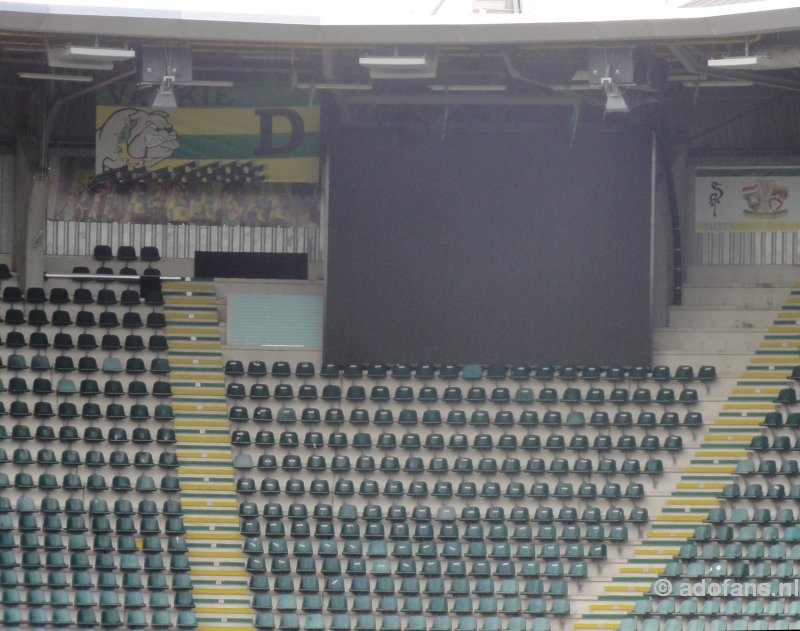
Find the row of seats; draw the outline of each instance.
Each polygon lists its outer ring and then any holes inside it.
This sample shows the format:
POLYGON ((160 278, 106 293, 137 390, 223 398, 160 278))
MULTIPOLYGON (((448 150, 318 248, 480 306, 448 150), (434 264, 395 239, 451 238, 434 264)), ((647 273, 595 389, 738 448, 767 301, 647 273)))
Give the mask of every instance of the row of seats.
MULTIPOLYGON (((43 377, 34 378, 30 387, 24 377, 12 377, 8 383, 7 392, 12 395, 17 396, 29 393, 40 396, 45 396, 53 393, 64 397, 76 394, 89 397, 97 396, 101 394, 106 397, 114 398, 127 395, 134 398, 151 395, 158 397, 168 397, 172 394, 170 382, 159 380, 152 383, 152 391, 148 391, 148 382, 139 380, 135 378, 127 382, 127 386, 117 379, 109 379, 104 382, 103 388, 101 391, 96 380, 87 378, 81 381, 78 388, 72 379, 65 377, 60 377, 54 389, 50 379, 43 377)), ((0 391, 4 391, 1 386, 0 391)))
POLYGON ((28 340, 21 331, 9 331, 5 337, 5 341, 0 340, 0 344, 15 349, 29 346, 35 349, 46 349, 52 347, 61 350, 69 350, 75 348, 88 351, 99 349, 106 351, 114 351, 123 350, 134 353, 143 351, 146 349, 157 353, 167 351, 169 347, 166 335, 154 334, 149 337, 146 345, 141 335, 128 334, 122 343, 118 335, 109 333, 103 335, 99 344, 92 333, 82 333, 77 336, 77 343, 73 343, 72 334, 62 332, 56 333, 51 344, 47 334, 40 331, 31 333, 28 340))
POLYGON ((509 617, 507 621, 495 616, 489 616, 479 619, 469 615, 465 615, 455 620, 445 615, 439 615, 429 618, 419 615, 412 615, 405 617, 390 614, 377 617, 373 614, 359 614, 352 617, 346 614, 334 614, 328 623, 322 614, 308 613, 301 624, 299 615, 295 613, 281 613, 277 621, 273 612, 257 612, 253 628, 261 630, 297 631, 321 631, 325 628, 329 631, 517 631, 550 631, 551 624, 549 619, 542 617, 533 618, 531 622, 522 617, 509 617))
MULTIPOLYGON (((507 517, 502 506, 488 506, 481 517, 480 507, 465 504, 458 515, 454 506, 439 506, 434 514, 428 505, 416 504, 409 515, 405 505, 393 504, 387 508, 385 518, 381 505, 369 504, 363 506, 360 518, 356 506, 346 503, 340 505, 335 516, 331 504, 318 503, 313 506, 312 517, 319 521, 330 521, 335 518, 341 521, 362 521, 366 524, 385 520, 390 523, 411 521, 417 523, 429 523, 433 521, 445 523, 460 521, 466 523, 502 523, 508 521, 515 524, 532 522, 545 523, 559 522, 568 523, 597 523, 604 521, 611 523, 621 523, 625 521, 624 510, 618 507, 609 507, 603 519, 599 508, 591 506, 585 507, 580 517, 576 507, 561 507, 555 517, 552 508, 544 506, 536 507, 532 517, 528 506, 514 506, 507 517)), ((309 507, 302 503, 291 503, 284 514, 283 505, 277 502, 270 502, 263 505, 263 517, 270 521, 280 520, 286 517, 291 521, 309 518, 309 507)), ((259 507, 254 501, 240 503, 239 516, 247 519, 259 517, 259 507)), ((629 521, 642 523, 647 521, 647 508, 634 508, 630 514, 629 521)))
MULTIPOLYGON (((433 527, 428 524, 417 524, 413 533, 414 545, 409 540, 408 525, 403 522, 393 523, 389 537, 395 541, 390 552, 384 540, 386 536, 382 522, 371 522, 364 533, 368 541, 366 552, 368 558, 451 558, 534 559, 557 560, 562 557, 574 560, 606 560, 607 554, 604 543, 592 543, 587 550, 581 542, 582 534, 575 524, 566 525, 559 536, 552 525, 543 526, 535 537, 539 541, 550 541, 542 543, 538 553, 530 540, 533 536, 528 525, 516 527, 511 537, 523 542, 513 544, 507 543, 508 532, 499 525, 492 526, 487 538, 493 544, 488 550, 483 531, 478 524, 466 528, 463 539, 465 550, 454 527, 441 526, 435 543, 433 527), (557 536, 565 545, 554 542, 557 536), (396 539, 402 535, 407 539, 396 539)), ((338 546, 334 538, 320 539, 317 546, 312 546, 312 540, 303 538, 308 531, 308 523, 299 521, 292 524, 292 536, 296 535, 291 556, 297 559, 313 556, 315 550, 320 557, 339 556, 338 546)), ((343 553, 345 557, 362 557, 365 553, 355 528, 341 525, 339 536, 344 540, 343 553)), ((260 530, 257 521, 241 525, 247 537, 244 547, 246 554, 264 554, 264 544, 257 534, 260 530)), ((274 522, 267 522, 266 534, 270 538, 268 550, 269 556, 290 556, 286 539, 271 537, 271 532, 277 529, 274 522)), ((595 533, 591 541, 598 541, 595 533)))
POLYGON ((800 629, 800 619, 792 620, 767 620, 761 619, 747 620, 741 619, 729 621, 722 619, 693 619, 685 622, 678 619, 667 620, 651 619, 645 619, 639 627, 635 619, 626 618, 621 621, 619 631, 751 631, 796 630, 800 629))
MULTIPOLYGON (((26 316, 22 310, 11 308, 6 310, 4 319, 0 317, 0 323, 4 320, 7 325, 14 327, 25 325, 39 327, 50 325, 60 328, 76 325, 85 329, 97 326, 108 328, 122 327, 132 329, 143 328, 145 324, 137 311, 128 311, 123 314, 121 323, 115 311, 103 311, 96 314, 90 310, 82 309, 73 314, 68 311, 60 309, 54 310, 49 318, 43 309, 31 309, 26 316)), ((166 325, 163 312, 151 312, 146 315, 146 327, 157 329, 163 329, 166 325)))
MULTIPOLYGON (((578 458, 571 467, 566 459, 558 458, 551 460, 549 467, 542 459, 530 459, 524 469, 518 459, 506 458, 499 468, 495 458, 483 458, 475 464, 468 458, 459 458, 451 465, 445 458, 431 458, 427 468, 421 458, 410 457, 402 467, 397 458, 384 458, 378 467, 372 457, 360 457, 353 468, 348 456, 334 457, 329 468, 323 456, 310 457, 304 467, 300 457, 296 455, 285 455, 279 467, 277 458, 271 454, 262 454, 255 463, 250 454, 241 453, 234 456, 233 467, 238 470, 249 470, 255 468, 261 471, 274 471, 280 469, 287 472, 293 472, 305 470, 318 473, 328 470, 334 473, 346 473, 352 471, 367 474, 379 471, 383 473, 432 474, 437 476, 450 472, 456 475, 465 476, 474 473, 485 475, 501 474, 515 476, 525 473, 529 475, 547 474, 557 476, 572 474, 588 478, 595 474, 606 476, 637 476, 641 474, 657 476, 664 472, 663 462, 658 459, 649 459, 642 464, 639 460, 631 458, 625 459, 618 468, 616 460, 609 458, 601 459, 596 466, 592 460, 585 458, 578 458)), ((519 497, 525 495, 524 484, 511 482, 506 488, 506 497, 519 497)), ((363 480, 359 491, 361 495, 376 493, 378 481, 363 480)), ((499 488, 499 482, 487 482, 482 489, 482 494, 495 494, 499 488)), ((420 492, 427 487, 427 482, 418 485, 412 482, 409 487, 409 492, 420 492)), ((468 489, 474 488, 474 484, 460 484, 458 493, 466 493, 468 489)))
MULTIPOLYGON (((330 449, 369 449, 373 447, 387 451, 399 448, 414 451, 421 449, 459 451, 470 449, 481 451, 497 449, 504 452, 517 450, 532 451, 546 450, 558 452, 566 450, 580 452, 589 450, 606 451, 615 449, 623 452, 640 450, 649 452, 666 451, 680 451, 683 447, 682 436, 667 434, 662 445, 658 435, 645 435, 638 445, 635 435, 621 434, 614 445, 610 435, 597 434, 591 444, 587 435, 573 433, 568 442, 562 434, 548 434, 543 443, 540 434, 525 434, 519 442, 515 434, 502 434, 495 443, 492 434, 482 433, 473 436, 471 442, 467 435, 459 433, 450 435, 447 441, 441 433, 426 434, 424 442, 418 433, 410 432, 403 434, 398 442, 397 434, 385 432, 378 435, 374 443, 371 433, 361 431, 349 436, 344 432, 338 431, 325 435, 317 431, 308 431, 305 436, 301 446, 312 449, 320 449, 326 446, 330 449)), ((281 432, 277 441, 273 432, 269 430, 258 430, 253 441, 248 430, 238 429, 231 432, 231 442, 233 446, 245 447, 253 444, 264 447, 300 448, 301 444, 298 433, 288 430, 281 432)), ((447 471, 450 467, 438 457, 428 468, 433 471, 447 471)), ((419 471, 423 469, 421 459, 412 457, 407 460, 406 467, 419 471)), ((471 462, 455 461, 454 470, 464 467, 466 472, 473 470, 471 462)), ((349 460, 349 456, 343 454, 340 458, 349 460)), ((495 460, 487 456, 487 460, 495 460)))
MULTIPOLYGON (((156 404, 151 418, 148 406, 140 403, 131 405, 128 413, 123 405, 116 403, 108 403, 104 413, 98 403, 84 402, 80 414, 75 404, 67 401, 60 403, 54 415, 51 403, 44 401, 35 402, 32 414, 26 401, 12 401, 8 411, 5 410, 4 404, 0 402, 0 417, 7 414, 15 418, 24 418, 32 415, 39 418, 49 418, 56 415, 63 420, 81 418, 91 421, 103 418, 115 421, 130 418, 134 421, 143 421, 153 418, 157 421, 169 421, 175 419, 171 404, 156 404)), ((4 426, 0 426, 0 440, 9 437, 16 440, 26 440, 31 435, 20 425, 15 425, 9 435, 4 426)), ((69 426, 62 426, 59 431, 58 440, 65 441, 78 440, 76 430, 69 426)), ((43 432, 41 436, 37 434, 34 438, 38 440, 54 440, 52 431, 43 426, 36 432, 43 432)))
MULTIPOLYGON (((131 262, 139 259, 145 262, 155 262, 161 260, 160 254, 158 248, 154 246, 142 246, 138 256, 135 247, 128 245, 122 245, 117 248, 116 260, 126 262, 131 262)), ((93 252, 93 259, 100 261, 108 261, 115 258, 110 246, 101 244, 94 247, 93 252)))
MULTIPOLYGON (((19 447, 13 450, 11 459, 9 459, 4 449, 0 449, 0 463, 18 466, 36 465, 40 467, 49 467, 60 464, 69 467, 73 466, 102 467, 107 465, 113 467, 127 467, 132 465, 127 451, 120 450, 111 451, 107 463, 104 452, 96 449, 86 450, 80 465, 74 463, 64 463, 58 459, 54 451, 48 448, 43 448, 38 451, 35 458, 27 448, 19 447)), ((134 453, 133 466, 137 468, 149 468, 158 465, 159 467, 173 469, 179 466, 176 453, 167 451, 161 451, 155 460, 151 451, 142 450, 134 453)))
POLYGON ((140 499, 135 510, 132 501, 122 498, 116 499, 110 509, 105 498, 94 498, 89 501, 88 510, 82 498, 78 497, 70 497, 66 499, 63 508, 58 498, 50 496, 42 497, 38 509, 32 497, 24 496, 18 496, 13 504, 9 497, 0 495, 0 515, 6 515, 15 512, 19 514, 27 514, 31 513, 54 514, 64 513, 68 515, 102 515, 131 516, 135 514, 142 516, 156 516, 160 514, 170 516, 183 516, 183 510, 179 501, 174 499, 165 500, 160 511, 154 501, 149 499, 140 499))
MULTIPOLYGON (((468 563, 462 559, 445 560, 444 570, 440 559, 425 559, 418 565, 415 559, 399 559, 394 562, 384 558, 373 559, 355 558, 342 559, 327 557, 321 560, 320 574, 325 577, 338 576, 363 577, 366 590, 370 584, 366 582, 368 575, 374 578, 433 577, 468 578, 475 580, 482 578, 504 579, 517 577, 521 579, 540 578, 567 578, 579 581, 588 578, 588 564, 583 561, 564 562, 559 560, 542 562, 529 560, 518 563, 512 560, 491 561, 484 559, 473 560, 468 563)), ((274 579, 276 591, 294 591, 294 576, 299 568, 301 572, 316 573, 316 561, 312 558, 298 558, 294 571, 287 557, 272 557, 269 563, 263 555, 247 555, 245 570, 252 574, 266 574, 274 579), (279 590, 277 586, 282 575, 283 585, 279 590)))
POLYGON ((711 541, 725 542, 738 541, 745 543, 761 542, 766 543, 788 542, 793 543, 798 535, 797 530, 791 530, 782 533, 780 527, 776 525, 760 525, 760 529, 753 525, 736 527, 720 522, 713 527, 709 525, 701 525, 696 527, 691 539, 692 541, 701 543, 711 541))
MULTIPOLYGON (((497 426, 544 427, 581 427, 585 425, 602 428, 611 426, 625 428, 636 426, 647 429, 659 426, 667 428, 682 426, 694 429, 701 427, 703 423, 702 413, 693 411, 687 412, 682 419, 675 411, 665 411, 658 419, 654 412, 643 411, 638 414, 635 421, 632 413, 625 411, 615 412, 613 420, 605 410, 592 413, 587 420, 582 411, 571 411, 564 417, 560 410, 548 410, 540 417, 536 410, 525 410, 516 417, 512 411, 506 410, 498 411, 493 418, 487 410, 473 410, 468 417, 466 411, 455 409, 449 410, 444 418, 439 410, 431 409, 422 411, 421 419, 416 409, 409 408, 399 411, 396 422, 401 425, 418 425, 434 426, 443 424, 451 426, 486 426, 492 424, 497 426)), ((235 422, 271 423, 274 419, 279 423, 294 423, 298 421, 308 424, 323 422, 327 424, 342 424, 346 421, 344 411, 339 408, 328 408, 323 416, 318 408, 308 407, 301 409, 299 419, 296 408, 280 407, 275 415, 270 407, 259 406, 252 411, 241 405, 233 405, 228 410, 228 420, 235 422)), ((391 409, 379 408, 370 416, 368 409, 354 408, 349 411, 347 421, 352 424, 392 425, 395 421, 395 413, 391 409)))
POLYGON ((773 561, 800 560, 800 544, 789 545, 785 542, 772 543, 768 547, 762 542, 749 543, 738 541, 732 542, 708 542, 699 547, 694 546, 694 544, 684 544, 677 558, 681 559, 690 558, 686 555, 692 551, 696 552, 696 558, 709 559, 726 559, 733 560, 740 559, 757 560, 768 559, 773 561))
MULTIPOLYGON (((723 603, 716 599, 672 598, 661 598, 654 607, 650 600, 638 600, 632 612, 638 615, 647 615, 654 614, 666 616, 736 616, 777 618, 786 616, 800 618, 800 601, 795 600, 787 603, 782 599, 765 599, 759 595, 752 598, 734 599, 728 600, 723 603)), ((776 581, 774 592, 778 595, 780 583, 776 581)), ((755 589, 756 584, 752 583, 753 587, 748 589, 755 589)))
MULTIPOLYGON (((109 403, 103 413, 98 403, 84 403, 79 415, 76 404, 69 402, 61 402, 58 407, 56 415, 60 418, 67 420, 80 417, 89 420, 94 420, 104 418, 111 420, 122 420, 129 418, 135 421, 144 421, 151 418, 149 408, 143 404, 132 404, 127 413, 123 404, 115 403, 109 403)), ((11 401, 8 411, 5 410, 4 404, 0 401, 0 416, 7 415, 17 418, 24 418, 32 415, 42 418, 48 418, 54 416, 51 404, 43 401, 35 403, 32 413, 26 401, 11 401)), ((171 404, 162 404, 155 406, 152 418, 158 421, 170 421, 174 419, 174 415, 171 404)), ((163 396, 171 396, 166 393, 170 382, 155 382, 165 384, 156 389, 155 396, 159 396, 158 392, 164 391, 163 396)), ((0 432, 0 439, 5 433, 5 427, 0 432)), ((12 429, 11 439, 15 438, 12 429)), ((60 436, 58 440, 66 440, 60 436)))
MULTIPOLYGON (((478 497, 491 500, 503 497, 519 501, 529 498, 544 500, 550 497, 566 500, 574 498, 590 501, 598 499, 639 501, 645 497, 644 485, 632 482, 623 489, 619 483, 606 482, 599 492, 596 484, 589 482, 581 482, 576 493, 572 482, 558 482, 551 492, 549 483, 543 482, 533 483, 527 493, 522 483, 510 482, 503 493, 499 482, 486 481, 479 490, 474 482, 462 481, 454 492, 452 483, 445 481, 437 481, 431 491, 425 480, 416 480, 410 484, 407 491, 402 481, 390 479, 386 481, 382 490, 376 480, 363 480, 357 493, 353 480, 339 479, 334 484, 333 495, 340 497, 351 497, 357 494, 363 497, 376 497, 380 495, 389 498, 406 496, 421 499, 430 497, 472 499, 478 497)), ((242 477, 236 481, 236 493, 248 494, 259 492, 265 496, 278 496, 283 494, 292 497, 306 494, 305 482, 301 479, 288 479, 282 489, 280 480, 265 477, 257 488, 254 478, 242 477)), ((308 493, 313 496, 325 497, 331 493, 328 479, 316 479, 311 481, 308 493)))
MULTIPOLYGON (((165 591, 170 589, 174 592, 192 590, 192 581, 186 569, 171 573, 171 581, 167 581, 168 572, 157 569, 146 573, 143 581, 141 573, 134 568, 131 562, 132 569, 119 575, 113 571, 103 571, 95 572, 84 570, 73 572, 70 581, 65 570, 52 570, 43 575, 39 569, 22 570, 21 577, 18 569, 0 569, 0 588, 15 588, 24 587, 36 591, 47 588, 51 598, 57 598, 54 608, 70 606, 69 589, 75 592, 96 589, 100 591, 110 590, 115 591, 121 589, 126 592, 140 592, 146 590, 153 592, 165 591)), ((186 558, 175 555, 172 559, 186 558)))
MULTIPOLYGON (((567 380, 583 379, 589 381, 603 379, 610 381, 620 381, 626 379, 637 381, 653 380, 666 381, 673 379, 684 382, 696 380, 709 382, 716 378, 716 368, 707 365, 701 366, 695 375, 693 367, 687 365, 679 366, 673 374, 668 366, 657 366, 650 368, 643 366, 622 367, 576 366, 532 366, 524 365, 510 366, 499 364, 485 366, 470 364, 464 366, 424 364, 417 365, 401 364, 388 365, 378 364, 367 365, 351 364, 343 366, 333 363, 326 363, 320 368, 319 376, 326 379, 360 379, 365 376, 371 379, 408 379, 412 377, 422 380, 438 378, 446 380, 478 380, 482 379, 499 380, 507 379, 522 380, 536 379, 549 380, 556 378, 567 380)), ((315 365, 311 362, 298 362, 293 372, 289 363, 285 361, 275 361, 269 372, 274 378, 288 378, 292 376, 308 379, 317 376, 315 365)), ((257 378, 267 376, 268 372, 265 362, 258 360, 250 361, 246 371, 242 360, 228 360, 225 365, 225 374, 234 377, 249 376, 257 378)))
POLYGON ((70 593, 66 590, 52 590, 46 594, 43 590, 33 588, 24 592, 17 588, 9 587, 2 590, 2 604, 7 607, 26 605, 30 608, 44 608, 49 606, 54 609, 62 607, 91 608, 98 606, 103 609, 110 608, 141 609, 146 607, 152 610, 175 608, 187 608, 190 592, 180 591, 173 594, 163 591, 154 591, 149 593, 146 601, 141 591, 127 591, 120 594, 110 589, 105 589, 97 593, 87 590, 81 590, 70 593))
MULTIPOLYGON (((102 428, 92 425, 85 427, 82 438, 76 427, 68 425, 61 426, 57 433, 53 427, 46 425, 39 425, 32 432, 29 426, 16 425, 9 434, 4 426, 0 426, 0 439, 8 439, 22 441, 34 440, 46 444, 53 441, 70 444, 80 441, 87 443, 101 443, 107 440, 111 444, 124 444, 130 442, 137 444, 153 443, 153 439, 149 427, 134 427, 129 440, 127 429, 123 427, 110 427, 106 438, 102 428)), ((170 427, 162 427, 157 430, 156 441, 160 444, 173 444, 176 440, 175 430, 170 427)), ((63 452, 59 461, 66 466, 80 466, 83 462, 74 450, 68 449, 63 452)), ((132 421, 147 421, 150 417, 146 411, 133 410, 132 421)), ((156 408, 155 416, 156 420, 166 421, 171 420, 171 412, 167 410, 160 411, 156 408)), ((115 416, 113 420, 121 420, 127 416, 115 416)))
MULTIPOLYGON (((614 388, 607 401, 603 388, 590 388, 584 397, 578 388, 567 387, 560 396, 555 388, 545 387, 536 396, 531 388, 519 388, 513 397, 507 387, 495 387, 488 397, 485 388, 477 386, 469 388, 465 397, 460 387, 450 386, 443 391, 441 402, 450 404, 489 402, 499 404, 516 403, 521 404, 536 403, 549 404, 562 403, 570 405, 586 404, 601 405, 608 403, 623 405, 630 403, 641 405, 655 403, 667 405, 676 403, 693 405, 699 402, 696 389, 684 388, 677 395, 672 388, 659 388, 654 398, 649 388, 637 388, 631 396, 626 388, 614 388)), ((410 386, 397 386, 393 396, 387 386, 374 385, 368 396, 364 386, 352 385, 347 387, 344 396, 347 401, 358 402, 369 400, 375 402, 384 402, 392 400, 402 403, 418 402, 428 404, 440 402, 439 393, 434 386, 421 387, 416 396, 410 386)), ((252 399, 270 399, 269 385, 259 382, 250 385, 249 392, 242 382, 231 382, 226 387, 226 397, 239 400, 248 396, 252 399)), ((305 384, 299 387, 296 397, 300 400, 311 401, 318 399, 339 401, 343 398, 342 390, 339 385, 325 385, 320 393, 314 384, 305 384)), ((294 388, 289 384, 279 384, 274 387, 274 398, 278 400, 291 400, 295 398, 294 388)))
POLYGON ((280 594, 274 599, 266 594, 258 598, 254 598, 259 611, 268 611, 274 608, 277 612, 291 612, 295 611, 340 613, 338 612, 391 614, 401 612, 405 614, 418 615, 424 612, 435 615, 441 615, 449 613, 459 616, 477 614, 487 616, 501 614, 506 616, 537 615, 548 613, 555 615, 565 615, 569 613, 568 603, 565 599, 555 600, 549 606, 541 599, 536 598, 526 602, 516 596, 509 596, 499 601, 493 597, 483 597, 472 599, 466 596, 460 596, 452 599, 442 596, 433 596, 428 598, 425 604, 421 596, 407 596, 401 599, 393 595, 385 595, 374 599, 367 595, 357 595, 351 598, 334 595, 324 599, 316 594, 307 594, 301 597, 300 602, 293 594, 280 594))
MULTIPOLYGON (((54 629, 70 629, 75 627, 90 629, 116 629, 124 626, 128 628, 179 629, 193 629, 197 627, 196 615, 191 611, 180 611, 174 616, 167 610, 156 610, 147 613, 141 610, 126 611, 124 618, 117 609, 103 609, 99 616, 91 609, 78 609, 76 614, 66 608, 53 609, 49 616, 44 611, 36 609, 28 609, 27 616, 23 616, 19 609, 7 608, 3 610, 2 623, 5 627, 17 629, 21 624, 27 624, 32 628, 39 628, 45 625, 54 629)), ((273 626, 261 628, 276 628, 273 626)))
MULTIPOLYGON (((123 368, 121 360, 118 356, 110 355, 102 359, 101 366, 98 366, 96 358, 90 355, 80 356, 76 367, 73 357, 63 354, 54 357, 52 364, 48 355, 40 353, 30 356, 30 364, 24 355, 14 353, 8 356, 5 368, 14 372, 31 370, 37 372, 55 371, 64 373, 76 371, 83 373, 91 373, 101 371, 107 374, 113 374, 125 372, 129 374, 140 374, 149 372, 156 374, 166 374, 171 371, 168 357, 156 357, 151 359, 149 369, 145 364, 144 359, 138 356, 128 357, 123 368)), ((1 359, 0 359, 0 368, 4 367, 1 359)))
POLYGON ((569 595, 568 582, 565 578, 528 578, 523 581, 505 578, 488 578, 444 577, 434 576, 421 579, 416 576, 408 576, 397 579, 390 576, 367 577, 355 576, 346 579, 340 575, 327 575, 321 588, 319 577, 310 575, 300 576, 296 590, 294 586, 294 577, 290 574, 279 574, 272 577, 255 573, 250 575, 249 583, 254 595, 253 601, 266 607, 268 591, 278 594, 296 592, 302 594, 346 594, 358 595, 373 594, 378 597, 389 595, 414 596, 421 595, 432 597, 448 594, 455 597, 500 595, 511 596, 521 595, 531 599, 558 599, 569 595))
POLYGON ((784 579, 800 579, 800 572, 795 567, 795 561, 774 562, 774 567, 772 561, 760 561, 752 563, 724 559, 702 560, 689 562, 685 566, 678 561, 668 563, 663 574, 668 577, 697 578, 735 578, 742 579, 747 578, 755 580, 773 577, 784 579))
POLYGON ((54 474, 42 473, 36 483, 31 473, 23 472, 16 473, 12 482, 6 472, 0 472, 0 489, 13 488, 20 490, 30 490, 36 488, 45 491, 52 491, 62 488, 68 491, 86 491, 98 493, 109 491, 124 493, 132 492, 139 493, 152 493, 159 490, 165 493, 176 493, 180 491, 180 482, 178 476, 170 475, 162 477, 158 486, 152 476, 140 474, 133 484, 129 477, 121 474, 114 475, 110 487, 103 475, 96 473, 89 475, 85 485, 78 473, 66 473, 60 485, 54 474))
POLYGON ((115 290, 107 288, 99 289, 96 296, 87 288, 81 287, 74 289, 71 301, 69 294, 65 288, 52 288, 48 296, 43 288, 29 287, 24 294, 18 286, 5 286, 0 298, 3 302, 11 304, 22 303, 41 304, 48 303, 62 305, 72 302, 79 305, 96 304, 107 307, 119 304, 124 307, 132 307, 144 304, 151 306, 158 306, 163 305, 163 295, 160 290, 153 290, 145 292, 144 296, 140 296, 139 291, 132 289, 124 289, 118 298, 115 290))

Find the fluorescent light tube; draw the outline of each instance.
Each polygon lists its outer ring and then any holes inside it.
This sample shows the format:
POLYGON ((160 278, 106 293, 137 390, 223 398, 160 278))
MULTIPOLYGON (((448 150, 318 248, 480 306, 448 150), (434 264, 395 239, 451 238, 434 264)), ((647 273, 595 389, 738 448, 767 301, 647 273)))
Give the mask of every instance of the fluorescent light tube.
POLYGON ((87 83, 93 81, 93 77, 85 75, 57 74, 30 72, 17 72, 18 77, 25 79, 44 80, 66 81, 69 82, 83 82, 87 83))

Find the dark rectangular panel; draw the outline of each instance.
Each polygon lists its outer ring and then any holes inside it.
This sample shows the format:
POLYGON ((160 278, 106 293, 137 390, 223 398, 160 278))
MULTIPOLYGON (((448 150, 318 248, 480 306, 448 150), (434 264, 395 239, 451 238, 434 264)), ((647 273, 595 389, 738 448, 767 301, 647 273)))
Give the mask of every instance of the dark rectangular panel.
POLYGON ((581 127, 573 140, 565 130, 533 130, 518 132, 452 131, 444 140, 439 133, 419 134, 389 129, 344 129, 331 138, 331 177, 325 355, 329 361, 406 362, 649 363, 651 350, 650 313, 651 134, 646 130, 601 124, 581 127))
POLYGON ((306 280, 308 276, 308 254, 242 253, 208 252, 197 251, 195 255, 195 265, 194 276, 201 278, 245 278, 268 279, 287 279, 306 280))

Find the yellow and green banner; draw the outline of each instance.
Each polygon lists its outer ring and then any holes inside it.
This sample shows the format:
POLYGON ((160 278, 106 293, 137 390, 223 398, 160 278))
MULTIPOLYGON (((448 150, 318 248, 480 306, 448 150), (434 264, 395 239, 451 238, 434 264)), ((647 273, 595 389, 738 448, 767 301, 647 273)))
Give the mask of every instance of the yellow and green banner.
POLYGON ((300 227, 319 224, 319 160, 320 110, 306 92, 294 90, 291 85, 238 85, 232 88, 179 87, 178 108, 156 109, 147 106, 148 96, 134 84, 115 84, 98 91, 96 98, 96 149, 94 158, 81 156, 61 156, 51 181, 48 216, 52 220, 162 224, 179 223, 260 227, 300 227))
POLYGON ((317 183, 319 176, 320 107, 309 101, 307 92, 295 90, 292 86, 242 85, 229 88, 183 87, 179 89, 179 108, 154 109, 143 104, 145 96, 134 84, 123 84, 98 91, 96 113, 96 150, 95 171, 97 175, 124 170, 170 170, 191 165, 200 169, 211 164, 234 166, 244 163, 256 168, 263 181, 317 183))

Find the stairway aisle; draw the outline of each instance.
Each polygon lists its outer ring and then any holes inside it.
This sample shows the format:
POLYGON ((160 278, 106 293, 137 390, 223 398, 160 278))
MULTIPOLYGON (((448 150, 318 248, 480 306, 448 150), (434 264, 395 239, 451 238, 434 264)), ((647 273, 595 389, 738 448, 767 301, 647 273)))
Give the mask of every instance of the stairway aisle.
POLYGON ((172 384, 180 479, 198 628, 202 631, 220 629, 248 631, 253 628, 253 614, 239 528, 238 505, 235 493, 216 297, 213 282, 176 281, 164 283, 165 310, 172 384))
POLYGON ((694 270, 701 277, 695 288, 696 303, 672 309, 671 317, 680 322, 679 326, 656 333, 655 363, 692 364, 696 369, 700 362, 721 366, 716 384, 711 387, 710 397, 718 401, 714 417, 707 416, 698 447, 661 506, 650 506, 651 523, 640 545, 631 549, 627 561, 609 572, 609 577, 580 619, 573 621, 572 630, 617 629, 621 619, 632 611, 637 600, 650 597, 651 586, 686 541, 693 535, 695 527, 704 522, 710 510, 721 505, 718 497, 726 483, 741 481, 735 473, 737 464, 748 457, 747 447, 753 437, 762 433, 761 424, 766 413, 777 409, 775 400, 798 361, 800 345, 800 285, 784 281, 779 287, 765 287, 766 283, 756 285, 764 290, 763 305, 752 301, 752 282, 746 273, 741 285, 732 279, 729 291, 702 292, 705 270, 694 270), (749 300, 736 304, 736 292, 749 300), (715 362, 715 352, 722 358, 715 362), (783 292, 782 300, 775 295, 783 292))

